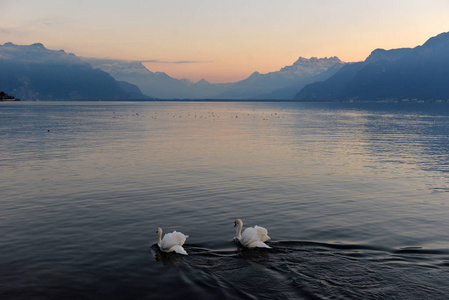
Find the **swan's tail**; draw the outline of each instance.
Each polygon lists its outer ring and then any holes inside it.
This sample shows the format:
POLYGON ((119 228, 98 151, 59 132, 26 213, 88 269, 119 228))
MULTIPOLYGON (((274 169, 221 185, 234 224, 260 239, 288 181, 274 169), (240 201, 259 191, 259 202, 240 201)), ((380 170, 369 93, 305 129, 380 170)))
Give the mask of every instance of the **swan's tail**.
POLYGON ((174 246, 170 249, 179 254, 185 255, 189 255, 188 254, 184 249, 183 247, 179 245, 176 245, 174 246))
POLYGON ((272 248, 264 243, 265 242, 260 241, 256 241, 252 243, 251 246, 251 247, 266 248, 270 249, 272 248))

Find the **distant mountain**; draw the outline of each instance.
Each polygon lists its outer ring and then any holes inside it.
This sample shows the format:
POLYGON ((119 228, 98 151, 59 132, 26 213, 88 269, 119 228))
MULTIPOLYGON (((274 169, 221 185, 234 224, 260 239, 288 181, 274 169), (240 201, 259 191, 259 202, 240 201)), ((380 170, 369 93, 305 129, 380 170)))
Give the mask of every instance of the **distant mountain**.
POLYGON ((92 65, 93 67, 101 69, 109 74, 118 81, 125 81, 137 85, 142 91, 145 94, 155 98, 179 98, 184 95, 188 87, 186 83, 171 77, 164 73, 160 72, 153 73, 146 68, 141 62, 109 59, 85 58, 81 58, 85 61, 92 65))
POLYGON ((110 74, 117 80, 123 80, 137 85, 146 94, 156 98, 165 99, 290 99, 308 83, 325 80, 331 76, 345 64, 336 57, 328 58, 314 58, 307 59, 300 57, 293 65, 284 67, 280 71, 263 74, 256 72, 246 79, 238 82, 214 84, 210 83, 203 79, 195 83, 189 81, 185 79, 175 79, 162 72, 150 72, 141 62, 118 60, 90 58, 81 58, 93 66, 110 74))
POLYGON ((229 84, 212 84, 203 79, 195 83, 185 79, 178 79, 171 77, 165 73, 161 72, 152 72, 145 67, 142 62, 136 61, 131 61, 108 59, 86 58, 81 58, 85 61, 89 63, 93 66, 107 72, 117 80, 121 80, 129 82, 136 85, 146 94, 159 99, 202 99, 213 98, 218 94, 223 92, 229 84))
POLYGON ((152 72, 145 67, 142 62, 136 61, 131 61, 108 59, 86 58, 81 58, 85 61, 89 63, 93 66, 107 72, 117 80, 126 81, 136 85, 141 89, 143 93, 159 99, 188 99, 211 98, 225 90, 226 84, 211 84, 203 79, 196 83, 193 83, 186 79, 176 79, 171 77, 165 73, 161 72, 152 72))
POLYGON ((287 66, 275 72, 271 72, 264 74, 255 72, 245 80, 240 81, 229 87, 227 91, 217 96, 217 98, 234 99, 292 99, 297 92, 302 89, 305 85, 313 82, 325 80, 337 72, 344 64, 338 57, 322 58, 313 57, 309 59, 301 57, 292 65, 287 66))
POLYGON ((62 50, 58 51, 46 49, 42 44, 38 43, 28 46, 15 45, 11 43, 0 44, 0 89, 12 94, 24 100, 76 100, 99 99, 141 99, 148 98, 141 93, 139 88, 128 83, 118 82, 106 72, 93 68, 87 63, 82 61, 73 54, 68 54, 62 50))
POLYGON ((420 47, 388 50, 375 49, 365 61, 346 65, 331 77, 322 82, 317 82, 306 86, 296 95, 294 99, 305 100, 396 100, 408 99, 431 100, 449 100, 449 32, 431 38, 420 47))

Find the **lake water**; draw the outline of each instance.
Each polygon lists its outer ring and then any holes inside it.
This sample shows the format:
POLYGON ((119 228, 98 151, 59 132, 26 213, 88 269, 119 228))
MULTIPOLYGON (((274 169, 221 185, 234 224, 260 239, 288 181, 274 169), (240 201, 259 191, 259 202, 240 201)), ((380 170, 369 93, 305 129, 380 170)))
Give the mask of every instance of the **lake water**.
POLYGON ((7 299, 426 299, 448 299, 449 288, 449 104, 339 103, 178 102, 0 102, 0 299, 7 299), (271 250, 243 249, 233 241, 235 218, 241 218, 246 226, 261 225, 269 230, 271 250), (155 244, 157 226, 167 232, 177 230, 189 235, 185 246, 188 256, 160 252, 155 244))

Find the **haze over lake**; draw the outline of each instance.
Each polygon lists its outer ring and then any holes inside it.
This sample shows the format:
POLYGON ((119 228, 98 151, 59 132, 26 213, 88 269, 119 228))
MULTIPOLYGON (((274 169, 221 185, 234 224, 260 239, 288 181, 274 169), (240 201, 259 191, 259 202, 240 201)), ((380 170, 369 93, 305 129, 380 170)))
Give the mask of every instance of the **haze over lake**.
POLYGON ((0 298, 5 299, 173 299, 184 297, 199 299, 321 299, 337 298, 368 299, 442 299, 448 296, 449 266, 449 103, 355 103, 167 102, 25 102, 0 104, 0 188, 1 192, 0 209, 0 298), (258 225, 268 228, 270 250, 242 249, 233 240, 235 218, 242 218, 244 227, 258 225), (157 226, 168 232, 177 230, 189 235, 185 246, 188 256, 161 253, 155 244, 157 226))

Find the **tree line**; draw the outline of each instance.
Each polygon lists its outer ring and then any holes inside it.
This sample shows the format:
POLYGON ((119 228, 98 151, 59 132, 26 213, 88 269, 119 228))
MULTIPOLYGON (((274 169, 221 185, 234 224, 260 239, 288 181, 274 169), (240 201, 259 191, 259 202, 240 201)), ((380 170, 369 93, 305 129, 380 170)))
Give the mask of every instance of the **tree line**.
POLYGON ((20 99, 17 99, 13 96, 9 95, 3 91, 1 91, 0 94, 0 101, 10 100, 14 100, 18 101, 20 99))

